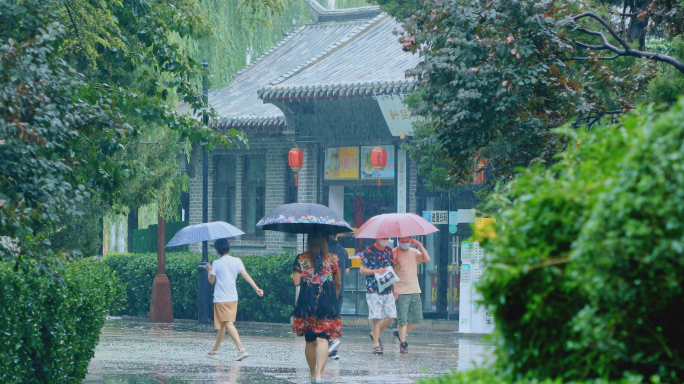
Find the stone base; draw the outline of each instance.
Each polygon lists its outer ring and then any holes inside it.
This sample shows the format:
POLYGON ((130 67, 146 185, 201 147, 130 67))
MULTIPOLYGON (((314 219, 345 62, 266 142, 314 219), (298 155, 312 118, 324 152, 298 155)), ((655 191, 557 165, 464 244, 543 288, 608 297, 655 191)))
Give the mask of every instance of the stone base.
POLYGON ((170 288, 170 284, 167 275, 157 275, 154 280, 152 290, 149 318, 149 322, 154 323, 171 323, 174 321, 173 317, 171 297, 170 288))

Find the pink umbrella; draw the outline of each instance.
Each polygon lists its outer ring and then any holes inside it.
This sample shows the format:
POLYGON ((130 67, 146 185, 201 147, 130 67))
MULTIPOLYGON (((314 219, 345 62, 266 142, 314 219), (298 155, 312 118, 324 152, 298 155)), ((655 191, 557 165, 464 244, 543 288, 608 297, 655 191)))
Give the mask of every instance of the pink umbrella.
POLYGON ((425 235, 439 231, 436 227, 420 216, 412 213, 393 213, 389 214, 383 214, 375 216, 366 221, 356 232, 354 236, 357 238, 380 238, 401 237, 425 235))

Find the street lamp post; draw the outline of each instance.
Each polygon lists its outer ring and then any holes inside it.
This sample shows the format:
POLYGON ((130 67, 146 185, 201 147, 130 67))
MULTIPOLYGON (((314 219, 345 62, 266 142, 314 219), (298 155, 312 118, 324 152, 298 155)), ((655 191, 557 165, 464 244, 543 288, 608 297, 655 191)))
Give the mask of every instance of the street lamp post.
MULTIPOLYGON (((197 267, 198 271, 198 320, 199 324, 209 324, 210 308, 211 304, 210 287, 205 267, 208 262, 208 245, 207 241, 202 241, 202 259, 197 267)), ((202 192, 202 223, 208 223, 208 152, 206 148, 203 148, 202 159, 202 192)), ((207 75, 208 63, 205 57, 202 64, 203 70, 203 97, 206 105, 208 105, 208 92, 207 75)))
POLYGON ((153 282, 149 318, 150 323, 169 323, 173 322, 173 318, 172 305, 169 280, 167 276, 165 267, 166 221, 161 212, 158 214, 157 242, 158 263, 157 274, 153 282))

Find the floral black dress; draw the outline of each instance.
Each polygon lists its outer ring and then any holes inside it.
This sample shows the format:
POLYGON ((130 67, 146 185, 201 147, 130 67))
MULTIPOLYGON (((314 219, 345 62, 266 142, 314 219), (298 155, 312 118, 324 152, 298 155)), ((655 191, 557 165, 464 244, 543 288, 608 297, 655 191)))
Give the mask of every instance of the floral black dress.
POLYGON ((334 282, 334 275, 340 272, 337 255, 329 253, 322 259, 322 270, 318 273, 311 262, 308 253, 304 252, 296 257, 293 266, 293 272, 301 272, 301 279, 299 296, 295 305, 293 325, 293 330, 299 337, 308 334, 324 334, 332 338, 339 338, 341 334, 341 322, 334 282))

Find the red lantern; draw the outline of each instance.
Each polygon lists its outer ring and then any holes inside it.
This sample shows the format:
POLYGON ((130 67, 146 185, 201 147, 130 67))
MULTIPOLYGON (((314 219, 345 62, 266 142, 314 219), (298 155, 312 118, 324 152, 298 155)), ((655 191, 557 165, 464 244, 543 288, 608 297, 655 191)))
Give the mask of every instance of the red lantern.
POLYGON ((294 148, 289 151, 288 156, 288 161, 289 165, 295 173, 295 186, 298 186, 298 176, 297 172, 302 168, 303 164, 303 151, 298 148, 294 148))
MULTIPOLYGON (((382 171, 387 164, 387 151, 381 147, 377 147, 372 150, 371 157, 371 161, 374 168, 378 172, 382 171)), ((378 186, 382 185, 381 184, 380 174, 378 177, 378 186)))

